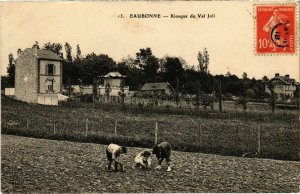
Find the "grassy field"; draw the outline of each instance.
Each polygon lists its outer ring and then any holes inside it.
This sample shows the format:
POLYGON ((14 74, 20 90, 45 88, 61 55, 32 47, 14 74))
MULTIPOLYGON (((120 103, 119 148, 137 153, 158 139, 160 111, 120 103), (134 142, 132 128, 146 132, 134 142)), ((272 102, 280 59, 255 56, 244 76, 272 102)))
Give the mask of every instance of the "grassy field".
POLYGON ((80 106, 67 106, 51 107, 22 103, 2 96, 2 134, 9 134, 51 139, 55 139, 75 141, 106 144, 113 142, 129 146, 152 147, 154 143, 156 121, 158 124, 158 142, 163 141, 169 141, 175 150, 240 156, 245 155, 250 156, 288 160, 299 160, 300 137, 298 113, 294 111, 290 112, 283 112, 272 114, 268 112, 261 112, 257 113, 254 111, 243 113, 227 112, 229 113, 219 113, 212 111, 207 111, 172 109, 161 109, 149 107, 144 107, 143 109, 133 108, 122 111, 120 106, 107 104, 83 104, 80 106), (260 138, 260 150, 259 155, 253 153, 257 152, 259 143, 260 138))
POLYGON ((299 192, 300 170, 300 163, 292 161, 284 161, 264 159, 222 156, 199 153, 191 153, 174 151, 171 156, 173 168, 172 172, 166 172, 166 166, 163 162, 163 168, 159 171, 153 170, 156 164, 156 160, 153 156, 153 165, 151 171, 144 171, 133 168, 135 155, 142 150, 141 148, 129 147, 127 156, 124 160, 125 168, 125 172, 121 173, 109 172, 106 170, 105 145, 39 139, 6 135, 2 135, 1 140, 1 191, 4 193, 25 193, 29 192, 46 193, 84 193, 88 192, 101 193, 114 193, 118 192, 127 193, 131 192, 135 193, 152 192, 158 193, 167 192, 199 192, 215 192, 236 192, 240 193, 251 192, 271 192, 275 193, 284 192, 299 192))

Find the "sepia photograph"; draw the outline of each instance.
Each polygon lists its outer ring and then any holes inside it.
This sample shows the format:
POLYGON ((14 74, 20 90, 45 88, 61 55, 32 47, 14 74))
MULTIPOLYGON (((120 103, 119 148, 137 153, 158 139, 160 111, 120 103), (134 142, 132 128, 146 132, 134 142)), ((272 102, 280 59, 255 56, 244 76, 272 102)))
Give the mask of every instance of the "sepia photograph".
POLYGON ((300 192, 300 67, 299 34, 299 1, 228 1, 19 1, 0 1, 0 38, 1 92, 1 193, 296 193, 300 192))

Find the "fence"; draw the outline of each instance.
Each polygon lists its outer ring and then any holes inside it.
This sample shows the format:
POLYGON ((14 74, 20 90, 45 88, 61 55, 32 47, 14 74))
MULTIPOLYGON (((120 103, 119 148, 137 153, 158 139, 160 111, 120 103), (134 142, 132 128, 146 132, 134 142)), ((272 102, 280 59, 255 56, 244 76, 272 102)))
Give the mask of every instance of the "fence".
POLYGON ((180 122, 171 121, 164 118, 156 119, 148 119, 144 117, 130 117, 100 118, 87 117, 73 120, 59 118, 60 114, 55 114, 55 116, 49 117, 45 117, 45 115, 34 115, 34 117, 28 118, 9 116, 5 116, 2 122, 2 133, 46 138, 98 143, 109 143, 113 142, 131 146, 136 146, 151 147, 156 143, 163 141, 168 141, 172 144, 174 149, 184 151, 198 151, 202 152, 251 157, 263 157, 295 160, 299 160, 298 152, 299 142, 299 132, 293 130, 295 126, 287 126, 283 124, 279 125, 277 130, 273 130, 271 126, 267 123, 260 121, 255 122, 251 121, 247 122, 234 120, 230 121, 225 121, 221 119, 212 122, 209 120, 201 118, 199 119, 191 118, 187 120, 180 121, 180 118, 174 118, 180 122))
POLYGON ((76 108, 60 106, 44 106, 33 104, 27 104, 8 98, 2 96, 1 118, 2 128, 2 133, 9 134, 43 138, 56 139, 106 144, 113 142, 129 146, 151 147, 157 142, 166 141, 170 142, 175 150, 188 151, 198 151, 206 153, 214 153, 226 155, 247 156, 255 156, 280 159, 299 160, 300 134, 299 130, 300 126, 299 114, 295 115, 283 114, 257 114, 253 113, 247 114, 208 113, 206 112, 192 111, 182 114, 174 114, 180 112, 180 109, 170 109, 169 111, 157 109, 141 109, 141 112, 134 112, 139 109, 132 108, 128 111, 120 111, 123 107, 106 104, 91 104, 87 106, 83 105, 76 108))

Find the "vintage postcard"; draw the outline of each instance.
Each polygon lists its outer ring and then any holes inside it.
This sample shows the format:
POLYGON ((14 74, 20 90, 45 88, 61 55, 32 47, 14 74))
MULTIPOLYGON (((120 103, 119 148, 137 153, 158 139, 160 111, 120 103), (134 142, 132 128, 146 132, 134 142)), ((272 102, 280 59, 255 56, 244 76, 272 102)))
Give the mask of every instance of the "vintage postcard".
POLYGON ((1 192, 6 193, 201 193, 229 193, 300 192, 300 108, 299 1, 268 1, 70 1, 18 2, 0 1, 0 31, 1 89, 1 192))

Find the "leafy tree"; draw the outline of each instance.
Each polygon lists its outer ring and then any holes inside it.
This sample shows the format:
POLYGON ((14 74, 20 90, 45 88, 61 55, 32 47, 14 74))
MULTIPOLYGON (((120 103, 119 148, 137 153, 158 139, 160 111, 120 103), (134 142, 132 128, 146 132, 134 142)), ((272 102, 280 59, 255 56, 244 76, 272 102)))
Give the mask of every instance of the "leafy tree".
POLYGON ((116 69, 116 62, 111 58, 107 55, 102 54, 98 55, 94 54, 96 53, 92 53, 85 56, 87 57, 83 59, 78 62, 74 62, 78 65, 79 71, 79 76, 84 84, 91 84, 93 83, 93 79, 106 74, 111 71, 115 71, 116 69))
POLYGON ((268 89, 270 90, 271 94, 269 98, 269 103, 271 107, 272 113, 276 112, 275 111, 275 109, 277 97, 276 93, 274 91, 274 86, 272 82, 270 80, 267 85, 268 89))
POLYGON ((296 86, 296 90, 294 92, 294 96, 295 98, 299 98, 300 96, 300 86, 296 86))
POLYGON ((7 78, 9 88, 10 87, 14 87, 15 85, 15 61, 12 53, 10 53, 8 57, 9 59, 9 63, 7 69, 7 74, 8 72, 7 78))
POLYGON ((255 91, 253 89, 249 88, 248 90, 247 88, 246 95, 249 99, 254 99, 255 97, 255 91))
POLYGON ((124 110, 125 106, 125 99, 126 95, 124 91, 126 90, 124 90, 125 82, 124 84, 124 79, 122 79, 120 85, 120 92, 119 90, 118 94, 121 100, 122 107, 124 110))
POLYGON ((62 45, 59 43, 53 43, 47 42, 49 43, 45 43, 43 47, 43 49, 49 50, 55 53, 59 56, 63 56, 62 55, 61 49, 62 51, 62 45))
POLYGON ((208 73, 209 60, 209 56, 208 52, 206 48, 204 48, 203 55, 204 65, 205 69, 205 73, 208 73))
POLYGON ((197 58, 198 60, 198 64, 199 62, 198 67, 199 65, 199 70, 200 72, 204 72, 205 70, 204 64, 203 55, 201 51, 199 51, 198 54, 197 58))
POLYGON ((6 76, 1 76, 1 90, 3 90, 8 87, 10 87, 9 84, 8 77, 6 76))
POLYGON ((76 51, 76 59, 81 59, 82 58, 81 54, 81 50, 79 44, 77 44, 76 51))
POLYGON ((219 112, 222 112, 223 111, 222 104, 222 84, 223 86, 222 81, 222 76, 219 76, 219 79, 215 80, 215 88, 216 86, 215 91, 216 91, 215 94, 218 101, 219 107, 219 112))
POLYGON ((269 80, 267 76, 263 76, 262 81, 265 83, 267 83, 269 80))
POLYGON ((105 87, 105 91, 106 101, 109 102, 110 92, 111 94, 111 88, 109 83, 106 83, 105 87))
POLYGON ((198 75, 199 77, 198 78, 200 82, 201 86, 201 90, 205 92, 206 93, 211 93, 214 89, 214 79, 212 75, 204 72, 199 72, 198 75))
POLYGON ((155 57, 152 53, 151 48, 148 48, 144 49, 140 49, 140 52, 136 53, 136 61, 142 69, 143 69, 146 76, 147 81, 155 81, 156 74, 159 67, 158 58, 155 57))
POLYGON ((249 100, 246 96, 240 96, 240 98, 238 98, 235 102, 235 109, 236 107, 237 109, 238 105, 242 105, 244 111, 248 110, 247 109, 247 105, 249 100))
POLYGON ((66 60, 69 62, 72 62, 72 53, 71 55, 72 51, 72 48, 69 43, 66 42, 64 47, 65 47, 66 56, 66 60))
POLYGON ((201 72, 208 73, 209 57, 209 56, 208 52, 206 48, 204 48, 203 53, 203 55, 200 50, 198 53, 198 57, 197 55, 199 70, 201 72))
POLYGON ((93 81, 92 87, 93 99, 97 99, 96 98, 98 95, 98 82, 96 78, 94 78, 93 81))
POLYGON ((164 67, 166 68, 165 76, 165 80, 169 82, 170 84, 174 86, 178 84, 179 84, 179 79, 182 77, 184 70, 180 61, 179 58, 173 57, 167 57, 165 61, 164 67))
POLYGON ((130 69, 139 68, 139 65, 134 58, 128 55, 126 58, 123 57, 120 62, 120 64, 122 64, 128 68, 130 69))
POLYGON ((200 80, 196 80, 194 84, 194 87, 196 91, 195 102, 196 103, 194 103, 197 109, 199 109, 200 103, 201 103, 200 100, 201 91, 200 88, 201 90, 201 85, 199 81, 200 80))
POLYGON ((207 108, 207 106, 210 106, 212 111, 214 108, 214 103, 216 100, 214 96, 211 96, 207 94, 202 94, 201 96, 202 100, 202 104, 205 111, 207 108))
POLYGON ((68 78, 66 83, 67 83, 68 94, 69 98, 71 95, 71 91, 72 89, 71 84, 71 80, 72 79, 68 78))
MULTIPOLYGON (((195 85, 195 80, 199 80, 199 72, 196 71, 192 69, 186 69, 183 73, 182 80, 182 84, 181 92, 189 94, 196 94, 199 88, 196 86, 195 85)), ((200 85, 200 82, 199 83, 200 85)))
POLYGON ((242 76, 243 80, 247 80, 247 73, 245 71, 242 76))

